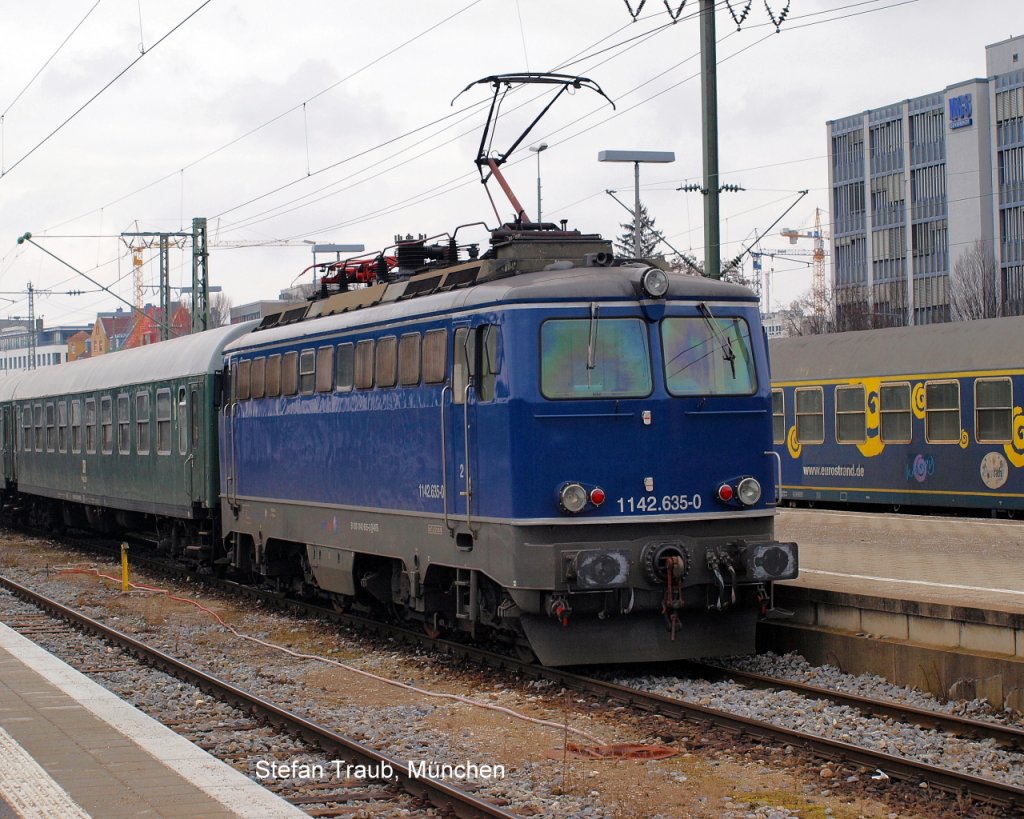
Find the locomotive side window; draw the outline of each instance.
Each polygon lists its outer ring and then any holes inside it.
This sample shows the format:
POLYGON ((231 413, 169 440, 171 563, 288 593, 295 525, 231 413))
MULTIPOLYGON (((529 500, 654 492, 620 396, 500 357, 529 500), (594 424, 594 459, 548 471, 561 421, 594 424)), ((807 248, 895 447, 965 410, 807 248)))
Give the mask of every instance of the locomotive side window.
POLYGON ((415 386, 420 382, 421 352, 421 341, 419 332, 401 335, 398 350, 398 373, 399 383, 403 386, 415 386))
POLYGON ((980 443, 997 443, 1010 442, 1012 435, 1012 416, 1013 408, 1012 385, 1009 377, 996 379, 976 379, 975 384, 975 440, 980 443))
POLYGON ((268 357, 266 367, 266 397, 278 397, 281 393, 281 363, 282 359, 281 355, 272 355, 268 357))
POLYGON ((119 394, 117 401, 117 422, 118 452, 121 454, 130 454, 130 396, 127 394, 119 394))
POLYGON ((461 404, 465 402, 466 388, 473 361, 473 346, 470 342, 470 330, 464 327, 456 330, 454 337, 453 387, 453 404, 461 404))
POLYGON ((959 442, 961 435, 960 402, 959 382, 955 381, 925 382, 925 419, 926 441, 931 442, 959 442))
POLYGON ((666 385, 672 395, 750 395, 757 389, 749 327, 746 322, 737 318, 705 318, 669 317, 662 322, 662 340, 664 351, 666 385))
POLYGON ((433 384, 442 383, 446 380, 447 364, 447 329, 440 329, 426 332, 423 339, 422 352, 422 359, 423 379, 425 383, 433 384))
POLYGON ((301 351, 299 359, 299 392, 304 395, 309 395, 314 392, 316 375, 316 352, 312 349, 306 349, 301 351))
POLYGON ((112 453, 113 441, 113 431, 112 400, 110 396, 102 396, 100 403, 100 432, 101 450, 104 454, 108 454, 112 453))
POLYGON ((62 401, 57 404, 58 418, 58 451, 65 454, 67 450, 67 426, 68 422, 67 409, 67 401, 62 401))
POLYGON ((163 455, 171 454, 171 424, 172 408, 171 393, 169 389, 159 389, 156 394, 156 445, 157 453, 163 455))
POLYGON ((95 398, 87 398, 85 401, 85 440, 87 453, 95 453, 97 444, 97 421, 96 402, 95 398))
POLYGON ((772 415, 773 443, 778 444, 784 443, 785 438, 785 404, 784 393, 782 389, 772 389, 772 415))
POLYGON ((912 439, 911 387, 908 383, 881 385, 880 390, 880 438, 883 443, 909 443, 912 439))
POLYGON ((337 344, 336 359, 336 374, 335 378, 336 388, 339 391, 351 391, 354 383, 354 345, 350 343, 337 344))
POLYGON ((136 452, 141 455, 150 453, 150 397, 148 393, 141 392, 136 394, 136 452))
POLYGON ((392 335, 379 339, 376 349, 376 360, 375 365, 377 387, 394 387, 397 382, 397 339, 392 335))
POLYGON ((42 451, 43 447, 43 407, 41 403, 34 406, 35 446, 35 451, 42 451))
POLYGON ((298 390, 298 353, 293 351, 285 354, 282 358, 281 363, 281 391, 282 395, 293 396, 297 394, 298 390))
MULTIPOLYGON (((643 322, 638 319, 599 319, 596 314, 590 319, 547 320, 541 327, 541 392, 547 398, 623 398, 648 396, 652 390, 652 378, 647 336, 643 322)), ((456 340, 456 353, 460 349, 456 340)))
POLYGON ((81 423, 82 419, 81 406, 81 401, 78 399, 74 399, 71 405, 71 431, 72 449, 73 453, 81 453, 81 423))
POLYGON ((251 360, 241 360, 235 362, 234 371, 234 380, 235 384, 234 397, 236 401, 249 399, 251 387, 251 360))
POLYGON ((865 392, 864 386, 844 386, 835 388, 836 440, 840 443, 862 443, 867 439, 865 392))
POLYGON ((315 387, 317 392, 330 392, 333 388, 334 366, 333 356, 334 352, 334 347, 327 346, 319 348, 316 352, 316 368, 315 387))
POLYGON ((373 358, 374 344, 373 340, 365 340, 359 342, 356 347, 355 354, 354 377, 356 389, 370 389, 373 385, 373 358))
POLYGON ((797 440, 801 443, 822 443, 824 439, 824 425, 823 392, 822 387, 795 389, 795 411, 797 440))
POLYGON ((45 406, 46 444, 46 448, 47 452, 54 452, 56 447, 56 416, 55 407, 52 402, 48 402, 45 406))
POLYGON ((499 329, 497 325, 483 325, 477 329, 477 338, 479 365, 478 382, 478 400, 484 402, 494 400, 496 376, 499 370, 499 355, 498 351, 499 329))
POLYGON ((260 357, 252 360, 250 379, 250 392, 253 399, 261 398, 265 396, 266 392, 266 357, 260 357))

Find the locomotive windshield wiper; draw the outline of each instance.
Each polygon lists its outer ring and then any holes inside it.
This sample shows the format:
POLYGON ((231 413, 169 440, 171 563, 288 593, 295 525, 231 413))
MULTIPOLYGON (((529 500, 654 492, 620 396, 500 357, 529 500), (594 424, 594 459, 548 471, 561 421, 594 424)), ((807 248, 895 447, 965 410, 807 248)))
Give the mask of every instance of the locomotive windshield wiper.
POLYGON ((588 372, 588 386, 590 386, 590 372, 596 368, 596 348, 597 332, 599 316, 599 308, 597 303, 592 303, 591 308, 590 327, 588 341, 588 350, 586 367, 588 372))
POLYGON ((729 363, 731 370, 732 378, 736 377, 735 353, 732 347, 731 341, 727 335, 722 330, 707 304, 701 301, 697 306, 697 308, 712 334, 719 345, 723 355, 723 359, 729 363))

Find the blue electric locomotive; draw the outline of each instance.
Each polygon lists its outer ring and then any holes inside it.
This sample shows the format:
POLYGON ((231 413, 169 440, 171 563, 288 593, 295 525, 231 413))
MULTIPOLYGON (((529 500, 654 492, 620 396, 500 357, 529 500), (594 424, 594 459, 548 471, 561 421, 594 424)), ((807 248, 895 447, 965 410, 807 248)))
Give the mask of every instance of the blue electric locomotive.
POLYGON ((782 496, 793 501, 883 505, 891 508, 916 507, 976 509, 1013 515, 1024 507, 1024 413, 1020 407, 1024 384, 1020 347, 1024 317, 1006 318, 779 339, 772 342, 774 442, 783 464, 782 496))
POLYGON ((419 263, 432 252, 442 259, 414 276, 400 265, 371 286, 335 293, 272 317, 225 348, 226 383, 231 384, 220 427, 223 563, 266 582, 333 598, 338 605, 385 609, 435 632, 461 630, 522 644, 549 665, 669 659, 753 651, 755 618, 770 604, 770 582, 796 576, 796 546, 773 539, 777 463, 770 444, 769 375, 756 298, 745 288, 634 264, 613 263, 609 243, 570 230, 498 230, 485 257, 458 264, 456 251, 406 244, 399 251, 419 263))

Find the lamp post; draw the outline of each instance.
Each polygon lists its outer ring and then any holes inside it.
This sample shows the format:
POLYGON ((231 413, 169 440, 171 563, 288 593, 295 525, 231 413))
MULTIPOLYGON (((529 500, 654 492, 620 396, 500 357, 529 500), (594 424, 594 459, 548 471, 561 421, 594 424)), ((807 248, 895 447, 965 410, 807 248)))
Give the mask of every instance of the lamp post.
POLYGON ((640 258, 641 244, 641 213, 639 187, 639 169, 640 163, 670 163, 675 161, 674 152, 654 151, 639 151, 605 150, 598 153, 598 161, 605 162, 632 162, 634 166, 634 249, 634 258, 640 258))
POLYGON ((540 158, 540 154, 549 147, 547 143, 543 142, 536 146, 531 146, 529 150, 535 153, 537 157, 537 223, 542 222, 541 209, 541 181, 540 158))

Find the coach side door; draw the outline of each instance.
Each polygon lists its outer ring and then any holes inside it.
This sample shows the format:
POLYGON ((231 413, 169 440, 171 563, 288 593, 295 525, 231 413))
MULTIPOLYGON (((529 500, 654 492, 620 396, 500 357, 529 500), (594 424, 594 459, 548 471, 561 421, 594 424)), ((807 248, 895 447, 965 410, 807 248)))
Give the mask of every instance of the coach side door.
POLYGON ((11 405, 7 404, 3 406, 0 416, 0 448, 2 448, 2 457, 3 477, 5 482, 14 480, 14 430, 13 411, 11 405))

